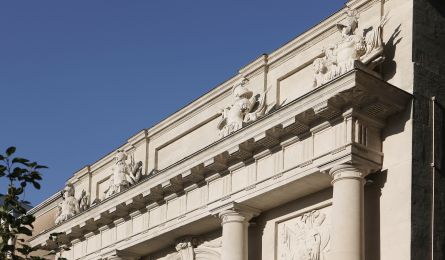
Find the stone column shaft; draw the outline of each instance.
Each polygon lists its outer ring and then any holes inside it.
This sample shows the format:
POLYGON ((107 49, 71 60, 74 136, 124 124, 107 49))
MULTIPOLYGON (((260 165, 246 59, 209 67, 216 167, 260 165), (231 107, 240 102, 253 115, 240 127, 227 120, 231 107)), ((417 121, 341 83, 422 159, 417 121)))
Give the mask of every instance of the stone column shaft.
POLYGON ((245 209, 249 207, 242 207, 237 204, 237 206, 219 213, 219 217, 221 218, 222 222, 222 260, 248 260, 248 234, 249 220, 260 212, 259 211, 249 208, 250 210, 245 209))
POLYGON ((364 172, 350 165, 340 165, 333 168, 330 173, 334 178, 332 182, 333 186, 333 199, 332 222, 332 243, 331 250, 332 260, 364 260, 364 183, 364 172))

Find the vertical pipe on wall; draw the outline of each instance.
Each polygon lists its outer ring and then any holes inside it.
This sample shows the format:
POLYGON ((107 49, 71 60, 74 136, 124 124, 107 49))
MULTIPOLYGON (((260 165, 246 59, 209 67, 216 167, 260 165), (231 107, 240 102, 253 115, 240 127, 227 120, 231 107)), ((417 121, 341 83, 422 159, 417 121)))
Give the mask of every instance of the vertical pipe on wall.
POLYGON ((435 154, 435 141, 436 143, 435 136, 435 107, 436 99, 434 95, 432 98, 431 96, 431 118, 432 122, 431 127, 432 141, 431 156, 431 160, 432 182, 431 184, 432 186, 431 211, 431 259, 434 260, 434 235, 435 223, 434 225, 435 219, 435 177, 436 173, 435 154))

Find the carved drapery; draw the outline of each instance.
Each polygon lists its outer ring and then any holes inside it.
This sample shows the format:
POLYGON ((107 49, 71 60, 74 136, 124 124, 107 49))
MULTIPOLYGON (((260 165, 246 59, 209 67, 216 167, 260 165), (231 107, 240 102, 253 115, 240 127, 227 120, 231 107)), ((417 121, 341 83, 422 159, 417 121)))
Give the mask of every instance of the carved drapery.
POLYGON ((72 184, 69 183, 64 189, 61 193, 62 197, 62 202, 58 206, 59 211, 55 220, 55 224, 59 224, 75 216, 75 215, 88 209, 90 205, 90 198, 89 194, 87 194, 85 190, 83 190, 80 197, 78 198, 75 197, 75 190, 72 184))
POLYGON ((246 77, 242 81, 233 86, 232 90, 233 100, 231 106, 223 109, 221 113, 221 117, 218 124, 219 134, 221 138, 226 136, 242 128, 247 123, 255 121, 259 117, 265 114, 267 109, 266 100, 266 95, 267 91, 257 95, 253 95, 253 92, 246 87, 249 81, 246 77))
POLYGON ((386 16, 382 18, 379 25, 375 27, 367 28, 361 33, 357 33, 358 23, 358 16, 357 11, 348 9, 347 16, 344 20, 336 25, 342 38, 339 42, 334 45, 327 46, 323 50, 324 57, 315 59, 313 63, 313 67, 315 75, 314 80, 314 86, 320 86, 341 75, 353 69, 357 66, 361 66, 371 70, 384 61, 383 50, 384 45, 381 37, 382 29, 387 20, 386 16))
POLYGON ((128 164, 127 161, 128 157, 126 153, 120 150, 118 150, 114 158, 114 162, 115 164, 112 169, 112 173, 109 182, 109 186, 105 193, 105 198, 107 198, 117 193, 118 193, 136 183, 139 182, 142 177, 142 167, 143 163, 140 161, 136 163, 134 159, 134 156, 130 156, 130 161, 128 164))
POLYGON ((278 237, 278 252, 277 256, 279 260, 325 260, 328 252, 329 252, 330 238, 330 228, 327 210, 323 209, 324 210, 314 210, 303 214, 295 218, 279 224, 278 237))

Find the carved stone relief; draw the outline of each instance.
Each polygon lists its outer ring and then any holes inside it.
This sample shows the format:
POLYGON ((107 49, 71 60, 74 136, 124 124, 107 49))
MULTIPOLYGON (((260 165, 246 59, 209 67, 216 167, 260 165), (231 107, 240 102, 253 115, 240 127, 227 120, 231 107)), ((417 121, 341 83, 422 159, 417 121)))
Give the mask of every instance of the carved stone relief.
POLYGON ((286 221, 279 224, 278 227, 277 260, 328 260, 327 255, 329 251, 330 234, 329 229, 329 222, 327 209, 321 209, 305 213, 295 218, 286 221))
POLYGON ((315 73, 314 86, 318 87, 331 80, 349 71, 354 68, 355 64, 359 64, 371 70, 384 61, 383 50, 384 46, 381 35, 383 26, 388 21, 387 16, 384 16, 377 27, 372 27, 364 29, 360 34, 356 33, 358 26, 358 14, 356 10, 347 9, 347 18, 336 25, 341 35, 342 39, 337 43, 326 47, 323 51, 324 57, 315 59, 313 63, 313 68, 315 73))
MULTIPOLYGON (((140 181, 142 177, 142 162, 140 161, 136 163, 133 156, 129 157, 131 162, 127 163, 127 154, 122 151, 118 151, 114 158, 114 166, 112 169, 112 174, 110 178, 108 188, 105 192, 105 198, 119 192, 125 188, 129 187, 140 181)), ((75 198, 75 191, 72 184, 68 184, 61 193, 62 195, 62 202, 58 205, 59 211, 55 221, 56 224, 59 224, 90 208, 90 206, 101 202, 97 199, 91 203, 89 194, 83 189, 79 198, 75 198)))
POLYGON ((114 194, 118 193, 136 183, 142 178, 142 167, 143 163, 141 161, 135 162, 133 156, 130 157, 130 161, 128 164, 127 161, 128 156, 125 152, 118 150, 114 158, 114 165, 112 169, 112 174, 109 180, 109 185, 107 190, 105 190, 105 198, 108 198, 114 194))
POLYGON ((201 240, 203 239, 189 237, 189 238, 182 239, 176 244, 175 248, 177 252, 168 254, 168 255, 161 258, 151 258, 158 260, 220 260, 221 256, 222 240, 219 238, 212 240, 201 240))
POLYGON ((84 211, 88 209, 90 205, 89 196, 84 189, 82 192, 80 198, 75 198, 75 192, 74 188, 72 184, 67 184, 63 191, 61 191, 62 197, 62 202, 58 206, 59 211, 57 217, 55 221, 56 224, 59 224, 71 218, 77 214, 84 211))
POLYGON ((232 89, 233 100, 231 106, 223 109, 221 113, 221 117, 218 124, 219 134, 221 138, 226 136, 242 128, 247 123, 257 120, 257 118, 265 114, 267 106, 266 103, 266 95, 268 90, 260 94, 254 95, 252 91, 247 88, 247 85, 249 81, 246 77, 241 82, 235 85, 232 89))

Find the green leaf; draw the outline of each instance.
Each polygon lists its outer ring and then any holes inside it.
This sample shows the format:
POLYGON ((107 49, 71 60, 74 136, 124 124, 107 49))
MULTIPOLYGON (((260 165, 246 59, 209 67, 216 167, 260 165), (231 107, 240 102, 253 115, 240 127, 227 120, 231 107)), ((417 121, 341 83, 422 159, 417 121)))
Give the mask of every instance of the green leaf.
POLYGON ((27 163, 29 160, 23 158, 17 157, 18 158, 14 158, 12 161, 12 163, 27 163))
POLYGON ((37 182, 33 181, 32 183, 33 185, 36 189, 40 189, 41 187, 41 185, 37 182))
POLYGON ((16 148, 12 146, 10 147, 6 150, 6 154, 8 157, 12 155, 16 150, 16 148))

